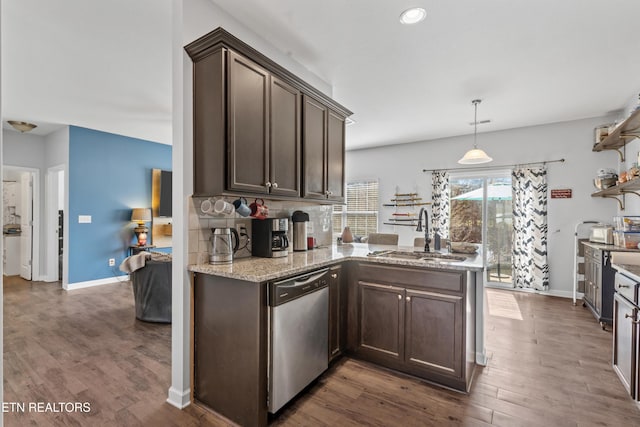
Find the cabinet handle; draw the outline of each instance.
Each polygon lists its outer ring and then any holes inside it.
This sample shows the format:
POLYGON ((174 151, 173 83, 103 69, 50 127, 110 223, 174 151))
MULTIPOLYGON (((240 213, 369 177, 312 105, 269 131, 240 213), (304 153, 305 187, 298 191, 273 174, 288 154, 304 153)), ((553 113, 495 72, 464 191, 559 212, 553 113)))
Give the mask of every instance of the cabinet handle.
POLYGON ((332 274, 331 273, 331 278, 336 279, 338 277, 336 273, 332 274))
POLYGON ((402 299, 402 295, 398 294, 398 299, 401 300, 402 299))
POLYGON ((406 298, 407 303, 408 302, 412 300, 411 299, 408 295, 406 298))
POLYGON ((272 188, 278 188, 278 185, 275 181, 272 186, 274 187, 272 188))
POLYGON ((621 288, 628 288, 631 286, 627 285, 619 284, 618 287, 621 288))
POLYGON ((269 188, 272 186, 271 182, 267 181, 265 184, 266 187, 269 188))

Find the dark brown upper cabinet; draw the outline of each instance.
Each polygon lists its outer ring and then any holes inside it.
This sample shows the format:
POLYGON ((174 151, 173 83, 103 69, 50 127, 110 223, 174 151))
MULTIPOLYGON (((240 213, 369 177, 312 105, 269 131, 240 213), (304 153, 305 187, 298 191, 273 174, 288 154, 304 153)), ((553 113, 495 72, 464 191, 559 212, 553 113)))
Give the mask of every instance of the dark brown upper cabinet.
POLYGON ((300 123, 301 119, 300 98, 300 91, 275 77, 271 77, 270 84, 270 96, 271 124, 269 138, 270 145, 268 165, 269 169, 267 185, 271 194, 296 197, 300 197, 301 134, 300 123))
POLYGON ((228 143, 228 189, 232 191, 239 191, 262 194, 268 192, 269 160, 269 101, 270 77, 268 72, 252 61, 234 52, 228 51, 228 116, 227 121, 228 143))
POLYGON ((344 172, 345 156, 345 117, 330 110, 328 112, 327 135, 327 158, 326 162, 327 172, 327 198, 333 201, 340 202, 344 201, 345 176, 344 172))
POLYGON ((194 196, 243 195, 268 196, 275 199, 298 199, 302 196, 330 202, 343 202, 344 166, 344 122, 351 112, 279 65, 222 29, 219 28, 184 47, 193 61, 194 196), (319 118, 314 116, 314 127, 308 132, 303 100, 311 96, 322 110, 319 118), (319 186, 316 195, 312 190, 307 197, 307 187, 312 181, 319 186), (306 179, 308 170, 312 172, 313 180, 306 179))
POLYGON ((304 188, 303 197, 308 199, 327 200, 338 202, 344 202, 344 164, 345 142, 345 117, 333 111, 321 102, 310 96, 305 95, 303 109, 303 145, 304 159, 303 164, 304 188))

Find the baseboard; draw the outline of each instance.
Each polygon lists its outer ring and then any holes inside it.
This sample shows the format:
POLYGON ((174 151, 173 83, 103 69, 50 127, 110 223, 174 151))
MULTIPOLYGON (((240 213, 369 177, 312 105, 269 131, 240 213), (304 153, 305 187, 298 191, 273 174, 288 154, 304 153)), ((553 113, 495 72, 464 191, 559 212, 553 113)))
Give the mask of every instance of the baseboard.
POLYGON ((82 282, 70 283, 62 287, 66 290, 73 290, 91 287, 115 283, 119 282, 128 281, 130 276, 126 275, 121 275, 123 276, 118 276, 107 278, 89 281, 82 282))
POLYGON ((476 363, 477 365, 486 366, 488 361, 487 357, 485 352, 476 352, 476 363))
MULTIPOLYGON (((503 286, 489 284, 485 284, 485 288, 500 289, 517 292, 532 293, 549 296, 559 297, 571 299, 573 298, 573 291, 550 290, 544 291, 536 290, 532 288, 515 288, 503 286)), ((584 293, 576 292, 576 299, 582 299, 584 293)))
POLYGON ((172 405, 180 409, 183 409, 191 404, 191 393, 190 389, 185 390, 181 391, 173 387, 171 387, 168 392, 167 402, 172 405))
MULTIPOLYGON (((574 292, 570 291, 548 290, 550 291, 536 291, 537 294, 543 295, 559 297, 571 299, 573 298, 573 293, 574 292)), ((577 293, 576 296, 577 299, 581 299, 583 295, 582 293, 577 293)))

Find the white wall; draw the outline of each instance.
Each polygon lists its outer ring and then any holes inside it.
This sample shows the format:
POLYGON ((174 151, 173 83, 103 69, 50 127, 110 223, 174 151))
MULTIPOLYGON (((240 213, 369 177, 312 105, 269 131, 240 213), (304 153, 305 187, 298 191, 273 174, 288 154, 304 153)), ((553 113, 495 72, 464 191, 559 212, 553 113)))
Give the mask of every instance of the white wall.
MULTIPOLYGON (((618 154, 614 151, 597 153, 592 152, 594 126, 613 121, 614 117, 602 117, 575 121, 478 134, 478 145, 495 159, 489 166, 496 166, 564 158, 566 163, 548 164, 548 179, 549 189, 569 188, 573 190, 573 199, 548 199, 548 244, 550 276, 550 293, 567 296, 571 295, 573 279, 573 248, 575 224, 583 220, 592 219, 610 221, 617 211, 617 203, 611 200, 589 197, 594 192, 593 179, 601 166, 617 168, 618 154)), ((396 191, 396 186, 403 192, 417 191, 426 201, 431 199, 431 173, 423 173, 423 169, 459 168, 457 161, 473 144, 473 134, 431 141, 369 149, 348 151, 346 157, 346 181, 375 178, 379 180, 381 204, 387 202, 396 191)), ((383 221, 394 209, 380 206, 380 232, 396 232, 400 234, 400 244, 409 246, 419 234, 413 228, 381 225, 383 221)), ((640 213, 640 198, 628 195, 626 200, 633 198, 634 210, 640 213)))
POLYGON ((52 132, 45 137, 45 166, 50 167, 60 165, 68 165, 69 157, 69 127, 65 125, 65 127, 56 131, 52 132))

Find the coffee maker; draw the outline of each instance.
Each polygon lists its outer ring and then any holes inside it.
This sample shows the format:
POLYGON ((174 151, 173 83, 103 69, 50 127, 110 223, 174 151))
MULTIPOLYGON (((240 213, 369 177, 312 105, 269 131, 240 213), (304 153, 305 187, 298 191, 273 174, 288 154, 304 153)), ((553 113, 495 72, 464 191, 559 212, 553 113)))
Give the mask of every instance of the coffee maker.
POLYGON ((288 227, 288 218, 268 218, 266 219, 256 219, 252 220, 251 243, 252 256, 265 257, 284 257, 288 255, 288 251, 289 243, 287 235, 288 227))

